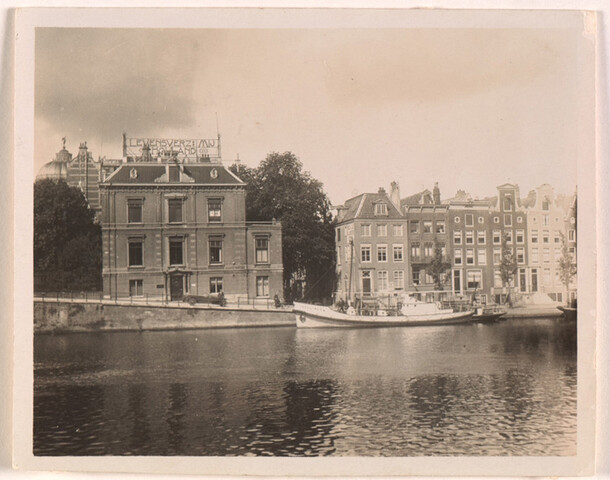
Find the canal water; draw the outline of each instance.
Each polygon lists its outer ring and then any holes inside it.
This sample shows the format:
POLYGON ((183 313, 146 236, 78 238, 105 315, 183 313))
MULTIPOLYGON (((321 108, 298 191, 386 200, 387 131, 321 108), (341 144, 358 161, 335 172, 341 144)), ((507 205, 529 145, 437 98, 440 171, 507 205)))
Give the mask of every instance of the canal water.
POLYGON ((316 329, 276 328, 51 335, 35 336, 34 449, 35 455, 194 455, 357 456, 502 455, 574 455, 576 451, 576 326, 561 319, 523 319, 488 325, 363 329, 316 329))

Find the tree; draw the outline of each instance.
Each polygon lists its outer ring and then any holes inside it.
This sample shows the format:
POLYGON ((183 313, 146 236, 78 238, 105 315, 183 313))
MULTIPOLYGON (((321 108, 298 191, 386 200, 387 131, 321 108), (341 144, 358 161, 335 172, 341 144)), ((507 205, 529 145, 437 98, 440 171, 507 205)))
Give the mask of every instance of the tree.
POLYGON ((570 304, 569 287, 577 272, 577 267, 573 257, 569 250, 565 236, 562 232, 561 234, 562 246, 562 254, 557 263, 559 276, 566 289, 566 300, 568 307, 570 304))
POLYGON ((275 219, 281 221, 284 276, 284 296, 287 301, 303 296, 310 298, 320 299, 331 296, 335 286, 334 265, 335 260, 334 227, 330 203, 321 183, 302 170, 302 164, 292 152, 279 153, 272 152, 254 169, 232 166, 230 170, 247 183, 246 192, 246 216, 248 221, 269 221, 275 219), (300 291, 304 281, 305 291, 300 291))
POLYGON ((442 249, 439 243, 435 239, 434 246, 434 255, 432 260, 426 269, 426 272, 433 277, 435 284, 435 288, 438 290, 443 290, 443 282, 445 274, 451 269, 451 263, 446 261, 443 257, 442 249))
POLYGON ((512 247, 508 246, 508 235, 504 234, 502 238, 502 256, 500 266, 500 272, 502 283, 504 287, 512 285, 512 281, 516 273, 518 268, 516 260, 514 256, 512 247))
POLYGON ((84 290, 99 289, 101 285, 101 230, 94 220, 94 212, 90 210, 85 197, 80 189, 70 186, 63 180, 58 181, 43 179, 36 181, 34 188, 34 271, 37 289, 50 290, 60 290, 71 289, 84 290))

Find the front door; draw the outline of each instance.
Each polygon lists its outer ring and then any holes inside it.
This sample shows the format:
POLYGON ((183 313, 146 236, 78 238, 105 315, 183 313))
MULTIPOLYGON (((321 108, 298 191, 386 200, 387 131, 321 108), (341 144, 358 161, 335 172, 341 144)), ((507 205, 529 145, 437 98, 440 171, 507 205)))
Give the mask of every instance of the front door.
POLYGON ((170 299, 173 301, 178 300, 182 300, 184 295, 183 286, 183 275, 170 275, 170 299))
POLYGON ((371 291, 371 272, 369 271, 363 271, 362 274, 362 289, 363 295, 370 295, 371 291))

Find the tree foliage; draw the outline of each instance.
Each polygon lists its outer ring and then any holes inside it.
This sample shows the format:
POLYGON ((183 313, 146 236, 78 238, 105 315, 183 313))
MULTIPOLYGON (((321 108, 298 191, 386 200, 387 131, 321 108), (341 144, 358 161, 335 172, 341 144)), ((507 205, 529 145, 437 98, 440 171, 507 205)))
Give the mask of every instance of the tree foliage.
POLYGON ((506 233, 502 238, 502 256, 500 266, 500 274, 503 286, 511 286, 513 278, 516 273, 518 268, 516 259, 515 259, 512 247, 508 246, 508 237, 506 233))
POLYGON ((254 169, 232 166, 230 170, 247 183, 246 216, 248 221, 269 221, 275 219, 281 221, 284 276, 284 296, 288 301, 304 296, 311 299, 322 299, 330 296, 335 288, 334 269, 334 227, 330 203, 323 189, 323 184, 302 169, 302 164, 292 152, 278 153, 272 152, 254 169), (299 291, 303 280, 305 285, 305 291, 299 291))
POLYGON ((427 266, 426 271, 434 280, 436 290, 443 290, 443 285, 446 273, 451 269, 451 263, 447 261, 443 257, 441 245, 435 239, 434 246, 434 255, 429 265, 427 266))
POLYGON ((101 286, 101 271, 102 255, 100 226, 94 222, 94 213, 90 209, 81 190, 70 186, 63 180, 58 181, 43 179, 36 181, 34 188, 34 259, 35 289, 40 290, 98 290, 101 286))
POLYGON ((557 263, 559 277, 566 289, 566 297, 567 305, 570 306, 569 289, 570 285, 577 272, 577 267, 573 255, 569 252, 569 248, 564 234, 561 232, 562 248, 562 254, 557 263))

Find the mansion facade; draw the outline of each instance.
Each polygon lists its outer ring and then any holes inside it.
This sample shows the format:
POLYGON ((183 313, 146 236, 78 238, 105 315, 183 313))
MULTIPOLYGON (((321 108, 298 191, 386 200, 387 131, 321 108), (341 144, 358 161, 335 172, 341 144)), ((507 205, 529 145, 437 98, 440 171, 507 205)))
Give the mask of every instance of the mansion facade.
MULTIPOLYGON (((542 185, 522 199, 517 185, 505 184, 497 187, 498 196, 479 200, 460 190, 453 198, 441 201, 438 185, 405 198, 400 197, 398 185, 393 181, 389 194, 382 188, 375 194, 367 193, 351 198, 338 208, 336 231, 338 288, 338 298, 345 298, 354 293, 365 295, 385 295, 404 291, 421 293, 424 298, 432 299, 439 288, 429 269, 434 258, 446 266, 440 280, 442 291, 447 295, 476 295, 484 302, 503 302, 509 293, 545 293, 554 301, 565 302, 566 289, 560 279, 557 264, 562 254, 562 235, 566 238, 569 251, 576 257, 575 197, 556 196, 549 185, 542 185), (503 281, 500 268, 506 247, 514 260, 516 268, 508 285, 503 281)), ((574 279, 570 295, 576 296, 574 279)))

